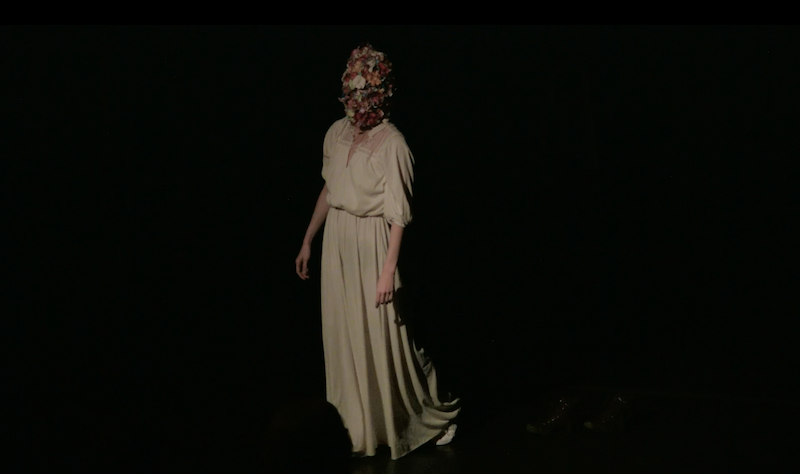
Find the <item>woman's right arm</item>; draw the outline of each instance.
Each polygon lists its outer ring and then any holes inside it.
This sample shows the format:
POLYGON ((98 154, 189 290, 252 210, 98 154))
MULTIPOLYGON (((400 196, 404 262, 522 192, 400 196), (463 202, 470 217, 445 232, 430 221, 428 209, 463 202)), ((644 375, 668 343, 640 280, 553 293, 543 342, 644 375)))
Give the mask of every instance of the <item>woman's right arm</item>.
POLYGON ((327 198, 328 192, 327 185, 324 185, 320 193, 310 222, 303 240, 303 245, 310 245, 312 242, 314 237, 324 222, 327 216, 330 207, 327 202, 327 198))
POLYGON ((304 237, 300 252, 296 260, 296 271, 300 278, 304 280, 308 279, 308 264, 311 254, 311 244, 315 235, 324 222, 327 216, 330 207, 327 202, 327 196, 328 192, 327 185, 324 185, 322 190, 318 198, 312 217, 304 237))

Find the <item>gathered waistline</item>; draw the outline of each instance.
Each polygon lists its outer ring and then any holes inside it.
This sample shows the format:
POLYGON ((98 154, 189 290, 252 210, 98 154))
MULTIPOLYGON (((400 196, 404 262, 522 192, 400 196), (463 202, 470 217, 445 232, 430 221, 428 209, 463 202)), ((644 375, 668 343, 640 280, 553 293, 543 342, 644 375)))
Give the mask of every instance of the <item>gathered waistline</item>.
POLYGON ((330 206, 330 210, 336 210, 334 211, 342 212, 354 217, 361 219, 381 219, 385 220, 385 216, 381 215, 375 216, 360 216, 352 213, 344 209, 332 206, 330 206))

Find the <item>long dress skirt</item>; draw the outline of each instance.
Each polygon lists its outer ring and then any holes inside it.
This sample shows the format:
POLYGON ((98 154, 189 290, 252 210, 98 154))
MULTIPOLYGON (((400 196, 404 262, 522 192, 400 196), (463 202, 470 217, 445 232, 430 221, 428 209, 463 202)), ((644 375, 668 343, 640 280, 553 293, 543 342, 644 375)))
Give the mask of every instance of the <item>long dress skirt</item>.
MULTIPOLYGON (((373 457, 379 444, 390 447, 392 459, 397 459, 437 437, 456 417, 460 410, 460 399, 441 401, 438 393, 436 371, 430 358, 410 338, 406 326, 397 313, 394 302, 375 307, 376 285, 388 251, 390 224, 382 217, 357 217, 343 210, 331 208, 325 222, 321 266, 321 312, 327 400, 336 407, 352 440, 354 453, 373 457)), ((395 291, 401 287, 399 268, 395 273, 395 291)))

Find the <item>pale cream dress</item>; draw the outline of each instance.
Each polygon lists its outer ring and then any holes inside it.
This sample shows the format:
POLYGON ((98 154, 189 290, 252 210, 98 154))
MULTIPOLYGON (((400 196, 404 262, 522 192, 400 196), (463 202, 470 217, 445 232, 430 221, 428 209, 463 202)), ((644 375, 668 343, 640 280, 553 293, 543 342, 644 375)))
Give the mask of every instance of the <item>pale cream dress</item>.
MULTIPOLYGON (((378 445, 388 445, 392 459, 397 459, 435 438, 455 419, 460 410, 460 399, 441 400, 437 388, 437 375, 431 360, 409 337, 405 324, 398 321, 393 302, 375 307, 376 285, 387 254, 392 223, 405 227, 411 220, 410 201, 412 194, 414 160, 402 135, 392 123, 385 122, 369 131, 367 141, 357 148, 347 164, 355 127, 345 118, 334 123, 327 132, 324 142, 322 175, 328 187, 327 203, 331 206, 325 222, 321 263, 321 305, 327 400, 336 407, 351 437, 354 454, 374 456, 378 445)), ((395 273, 395 291, 402 286, 398 267, 395 273)))

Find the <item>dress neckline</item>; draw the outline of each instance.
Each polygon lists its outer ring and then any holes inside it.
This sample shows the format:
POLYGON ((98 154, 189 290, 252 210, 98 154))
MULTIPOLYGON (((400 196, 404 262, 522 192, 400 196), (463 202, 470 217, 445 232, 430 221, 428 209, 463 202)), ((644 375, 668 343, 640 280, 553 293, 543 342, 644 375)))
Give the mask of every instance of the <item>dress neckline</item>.
POLYGON ((370 141, 369 137, 357 145, 355 145, 355 141, 351 140, 350 145, 348 148, 348 154, 345 168, 349 168, 349 164, 352 158, 361 146, 370 141))
MULTIPOLYGON (((384 129, 389 125, 389 121, 384 121, 366 132, 368 135, 367 141, 371 140, 377 133, 384 129)), ((345 130, 345 136, 346 140, 352 143, 353 141, 355 129, 355 125, 354 125, 348 121, 347 126, 345 130)))
POLYGON ((349 164, 353 156, 356 152, 358 148, 362 147, 373 139, 376 134, 387 127, 389 121, 384 121, 371 129, 363 133, 367 134, 367 138, 354 147, 355 137, 355 127, 352 123, 348 123, 346 130, 345 136, 350 144, 348 148, 348 154, 345 167, 347 169, 349 168, 349 164))

